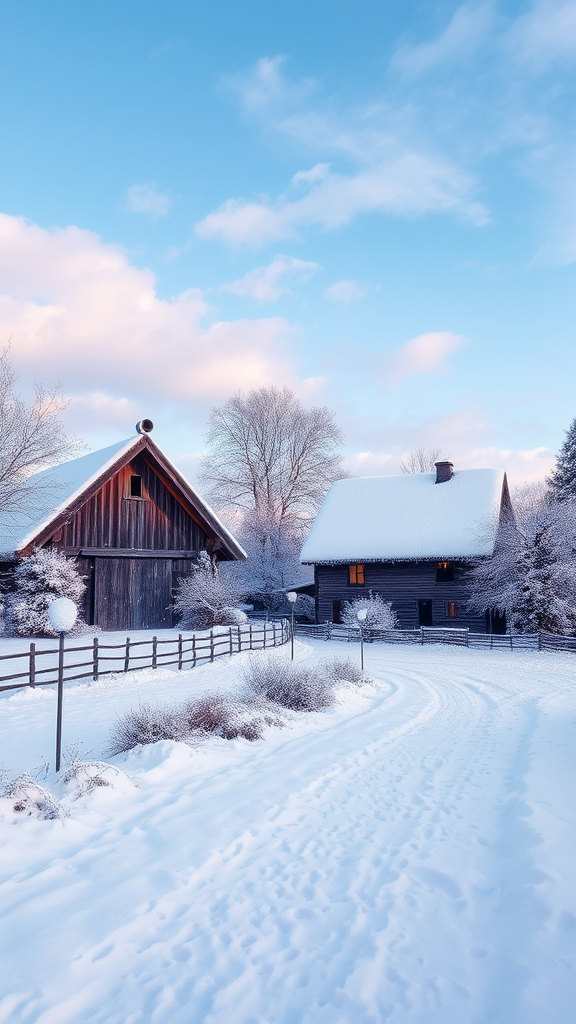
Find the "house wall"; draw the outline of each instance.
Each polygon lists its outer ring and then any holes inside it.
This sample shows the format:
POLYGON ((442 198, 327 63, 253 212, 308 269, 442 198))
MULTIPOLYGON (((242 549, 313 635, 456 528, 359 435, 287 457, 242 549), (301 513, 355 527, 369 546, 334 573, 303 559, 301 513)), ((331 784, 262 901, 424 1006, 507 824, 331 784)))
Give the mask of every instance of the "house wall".
POLYGON ((465 566, 455 563, 455 580, 436 582, 436 561, 416 561, 389 563, 364 563, 365 585, 349 585, 348 565, 315 566, 317 622, 332 621, 332 604, 333 600, 351 601, 372 591, 391 603, 398 618, 400 627, 406 629, 419 627, 418 600, 432 600, 432 617, 434 626, 466 627, 475 632, 486 632, 485 616, 474 613, 467 613, 464 605, 470 594, 465 575, 465 566), (445 605, 446 601, 456 601, 459 605, 459 617, 446 617, 445 605))

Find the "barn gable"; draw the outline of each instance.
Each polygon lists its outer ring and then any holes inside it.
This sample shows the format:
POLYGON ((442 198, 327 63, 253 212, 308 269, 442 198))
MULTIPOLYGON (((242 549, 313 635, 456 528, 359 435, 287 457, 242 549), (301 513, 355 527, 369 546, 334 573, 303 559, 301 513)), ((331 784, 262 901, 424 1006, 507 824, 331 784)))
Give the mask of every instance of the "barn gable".
POLYGON ((189 570, 199 551, 206 550, 218 560, 245 560, 246 554, 224 525, 146 433, 38 474, 29 481, 36 487, 36 514, 34 524, 22 517, 5 523, 0 543, 10 558, 26 557, 39 547, 55 547, 76 558, 88 583, 84 613, 87 622, 109 629, 170 627, 172 623, 171 605, 174 587, 179 576, 189 570))

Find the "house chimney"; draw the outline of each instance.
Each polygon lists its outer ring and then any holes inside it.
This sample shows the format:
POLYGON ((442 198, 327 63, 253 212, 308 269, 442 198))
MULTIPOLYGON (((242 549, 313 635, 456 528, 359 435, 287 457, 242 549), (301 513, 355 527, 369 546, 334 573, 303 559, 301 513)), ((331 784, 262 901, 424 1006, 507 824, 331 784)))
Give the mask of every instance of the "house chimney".
POLYGON ((145 434, 150 433, 153 429, 153 422, 149 419, 143 419, 136 424, 136 429, 137 433, 141 434, 145 434))
POLYGON ((453 475, 453 464, 449 461, 440 461, 435 463, 436 471, 436 479, 435 483, 437 484, 445 482, 451 479, 453 475))

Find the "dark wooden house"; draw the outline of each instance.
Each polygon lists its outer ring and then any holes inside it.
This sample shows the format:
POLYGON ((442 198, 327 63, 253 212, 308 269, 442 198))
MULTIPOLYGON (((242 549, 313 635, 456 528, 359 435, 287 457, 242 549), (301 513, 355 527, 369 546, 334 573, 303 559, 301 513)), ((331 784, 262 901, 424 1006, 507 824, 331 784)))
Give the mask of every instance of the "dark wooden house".
POLYGON ((153 424, 144 420, 136 437, 40 473, 30 479, 37 493, 35 522, 20 516, 4 522, 0 536, 0 548, 4 571, 39 548, 55 547, 76 558, 87 584, 83 614, 86 622, 108 630, 170 627, 173 623, 171 605, 177 577, 189 571, 199 551, 206 550, 217 560, 245 560, 246 554, 223 524, 148 435, 153 424))
POLYGON ((330 489, 301 552, 301 563, 314 565, 317 622, 339 622, 344 603, 372 592, 391 602, 402 629, 422 626, 467 627, 474 631, 504 632, 505 620, 487 608, 484 615, 466 610, 470 592, 466 571, 480 557, 492 555, 499 523, 504 515, 513 515, 505 472, 494 469, 453 471, 452 463, 438 462, 435 473, 382 478, 356 478, 337 481, 330 489))

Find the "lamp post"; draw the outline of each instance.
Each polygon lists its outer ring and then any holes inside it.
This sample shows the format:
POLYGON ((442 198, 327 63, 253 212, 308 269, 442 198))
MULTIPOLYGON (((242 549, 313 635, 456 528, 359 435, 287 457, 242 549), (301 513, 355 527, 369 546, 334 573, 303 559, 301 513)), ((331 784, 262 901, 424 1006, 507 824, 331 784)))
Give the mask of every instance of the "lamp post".
POLYGON ((57 709, 56 748, 56 758, 55 769, 58 774, 60 769, 61 753, 62 717, 64 658, 64 641, 66 634, 73 628, 77 615, 77 608, 73 601, 64 597, 53 600, 49 605, 47 611, 48 618, 52 627, 59 637, 58 664, 57 709))
POLYGON ((294 616, 295 604, 299 595, 295 591, 291 591, 287 592, 286 596, 291 606, 291 660, 294 661, 294 616))
POLYGON ((363 639, 363 623, 365 622, 367 615, 367 609, 360 609, 357 613, 357 617, 359 621, 360 627, 361 651, 361 667, 362 673, 364 670, 364 662, 363 639))

